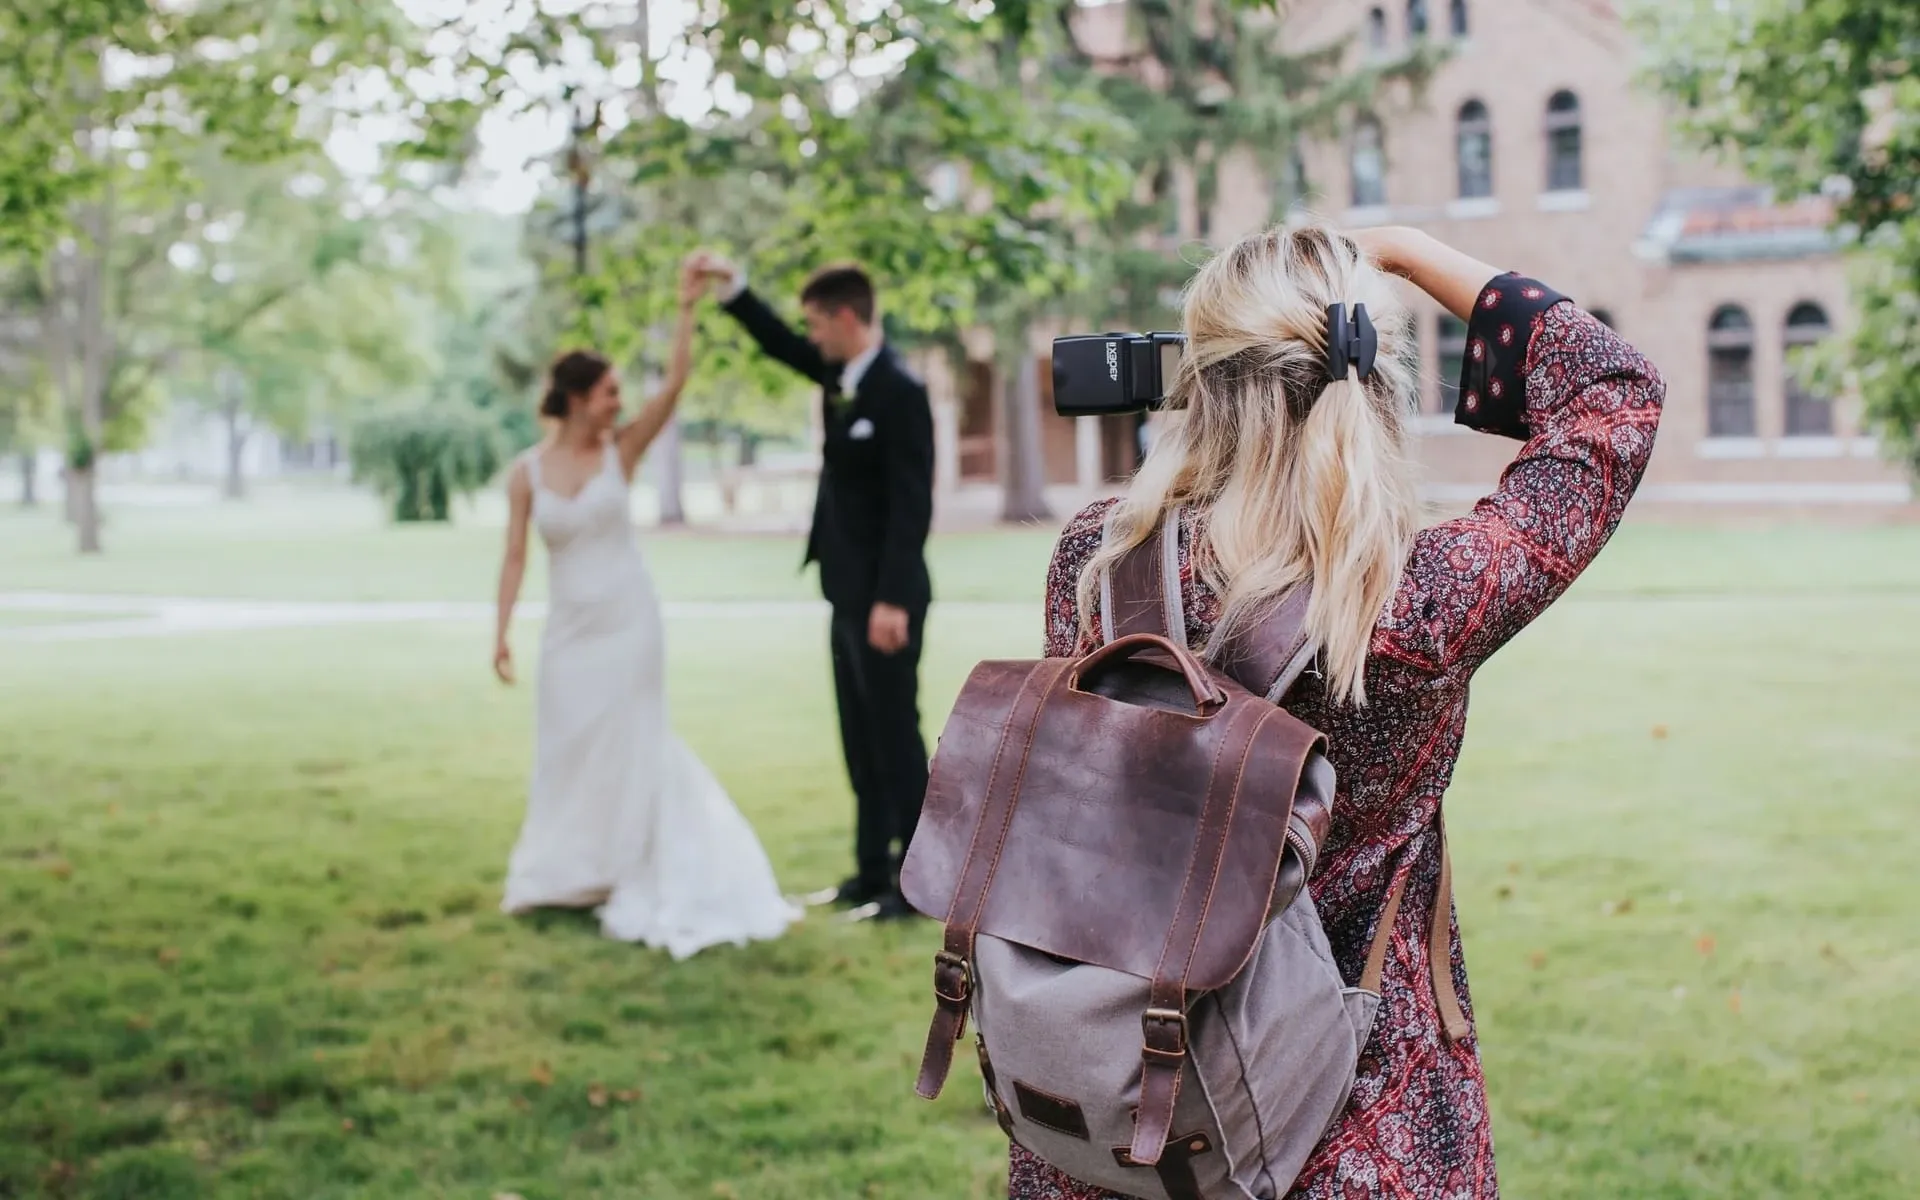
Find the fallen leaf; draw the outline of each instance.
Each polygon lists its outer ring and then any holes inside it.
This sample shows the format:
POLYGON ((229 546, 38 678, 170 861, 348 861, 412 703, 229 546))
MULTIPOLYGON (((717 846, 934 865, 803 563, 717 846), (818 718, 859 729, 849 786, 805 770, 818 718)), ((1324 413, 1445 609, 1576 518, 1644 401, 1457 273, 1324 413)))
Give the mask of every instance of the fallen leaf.
POLYGON ((1630 897, 1619 901, 1609 900, 1604 902, 1602 906, 1602 915, 1610 916, 1615 915, 1623 915, 1632 911, 1634 907, 1634 900, 1630 897))
POLYGON ((143 1031, 151 1029, 154 1023, 152 1017, 144 1014, 135 1014, 127 1019, 127 1026, 130 1030, 143 1031))
POLYGON ((1668 727, 1663 724, 1657 724, 1652 727, 1651 735, 1656 740, 1665 740, 1668 736, 1668 727))
POLYGON ((1521 864, 1518 862, 1510 862, 1507 869, 1509 874, 1516 876, 1521 873, 1521 864))
POLYGON ((1699 937, 1696 942, 1696 950, 1703 956, 1710 956, 1714 954, 1716 947, 1716 941, 1713 935, 1707 934, 1699 937))
POLYGON ((117 817, 121 814, 122 808, 118 802, 108 804, 106 812, 109 817, 117 817))
POLYGON ((614 1097, 619 1103, 628 1104, 637 1102, 640 1098, 641 1094, 638 1089, 629 1089, 616 1092, 614 1097))
POLYGON ((530 1078, 541 1087, 551 1086, 554 1081, 554 1074, 549 1064, 543 1061, 534 1066, 530 1072, 530 1078))
POLYGON ((343 1118, 341 1122, 341 1128, 343 1132, 352 1132, 355 1128, 355 1122, 350 1118, 343 1118))
POLYGON ((1737 991, 1729 993, 1728 1002, 1728 1006, 1731 1012, 1737 1014, 1741 1012, 1742 1006, 1741 994, 1737 991))
POLYGON ((724 1182, 714 1184, 711 1194, 718 1200, 738 1200, 738 1194, 732 1185, 724 1182))
POLYGON ((595 1108, 603 1108, 607 1105, 609 1097, 608 1091, 603 1085, 596 1083, 589 1086, 587 1093, 588 1103, 595 1108))
POLYGON ((312 1057, 314 1062, 318 1063, 324 1061, 325 1055, 324 1050, 320 1049, 314 1049, 312 1057))
POLYGON ((178 962, 180 958, 180 951, 174 947, 166 947, 157 952, 157 960, 161 965, 170 967, 178 962))
POLYGON ((72 877, 74 869, 71 863, 63 859, 50 864, 46 869, 48 873, 57 879, 65 881, 72 877))
POLYGON ((1836 959, 1838 955, 1831 943, 1823 943, 1819 952, 1822 957, 1831 960, 1836 959))
POLYGON ((1865 1103, 1868 1099, 1868 1093, 1863 1090, 1854 1092, 1852 1098, 1857 1103, 1865 1103))
POLYGON ((1529 956, 1529 963, 1533 969, 1538 970, 1544 968, 1546 961, 1546 954, 1542 951, 1534 951, 1529 956))

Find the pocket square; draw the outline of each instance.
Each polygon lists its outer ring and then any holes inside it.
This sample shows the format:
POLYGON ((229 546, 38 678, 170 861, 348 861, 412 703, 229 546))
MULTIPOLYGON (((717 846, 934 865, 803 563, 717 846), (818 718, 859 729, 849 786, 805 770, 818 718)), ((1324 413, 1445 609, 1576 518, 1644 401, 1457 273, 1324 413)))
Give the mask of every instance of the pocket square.
POLYGON ((848 431, 848 435, 851 440, 867 440, 872 438, 874 434, 874 426, 868 418, 859 418, 852 423, 848 431))

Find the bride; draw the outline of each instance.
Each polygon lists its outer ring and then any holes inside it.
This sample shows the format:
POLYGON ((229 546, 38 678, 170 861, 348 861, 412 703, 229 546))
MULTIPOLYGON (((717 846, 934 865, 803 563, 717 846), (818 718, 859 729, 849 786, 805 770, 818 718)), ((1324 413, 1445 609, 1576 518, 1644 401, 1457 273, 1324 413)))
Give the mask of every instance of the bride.
POLYGON ((505 684, 515 680, 508 633, 525 566, 528 525, 535 525, 548 549, 550 596, 538 672, 535 753, 525 821, 510 858, 502 910, 516 914, 544 907, 595 907, 605 936, 662 948, 681 959, 711 945, 778 937, 799 914, 782 895, 756 836, 711 772, 668 727, 661 608, 630 521, 629 488, 636 466, 671 415, 690 372, 695 305, 706 282, 685 275, 668 379, 632 420, 620 425, 620 383, 608 360, 590 351, 573 350, 554 362, 540 414, 557 423, 554 434, 517 460, 509 476, 510 519, 499 587, 494 669, 505 684))

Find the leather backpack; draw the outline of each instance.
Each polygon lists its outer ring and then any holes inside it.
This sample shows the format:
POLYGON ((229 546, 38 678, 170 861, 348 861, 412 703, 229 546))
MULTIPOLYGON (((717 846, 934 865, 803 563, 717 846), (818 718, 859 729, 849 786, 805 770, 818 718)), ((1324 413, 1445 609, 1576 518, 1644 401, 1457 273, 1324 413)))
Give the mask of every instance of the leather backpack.
MULTIPOLYGON (((1179 511, 1101 579, 1103 645, 1083 658, 981 662, 970 675, 938 743, 922 818, 902 869, 902 890, 917 910, 946 922, 933 976, 936 1007, 916 1090, 927 1099, 939 1095, 970 1015, 987 1102, 1007 1136, 1075 1179, 1145 1200, 1279 1200, 1345 1103, 1379 1003, 1380 977, 1405 879, 1392 890, 1359 981, 1343 981, 1307 887, 1329 826, 1335 783, 1323 735, 1278 705, 1313 659, 1302 628, 1309 593, 1299 588, 1207 665, 1187 647, 1178 577, 1179 511)), ((1445 864, 1433 927, 1436 983, 1450 1035, 1465 1031, 1447 972, 1448 883, 1445 864)))

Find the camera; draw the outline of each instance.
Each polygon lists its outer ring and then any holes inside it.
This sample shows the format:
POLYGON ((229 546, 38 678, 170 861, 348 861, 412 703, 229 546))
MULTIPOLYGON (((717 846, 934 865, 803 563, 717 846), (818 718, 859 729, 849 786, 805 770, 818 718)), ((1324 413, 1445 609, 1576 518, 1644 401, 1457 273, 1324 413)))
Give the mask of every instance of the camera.
POLYGON ((1174 332, 1083 334, 1056 338, 1052 342, 1052 382, 1055 413, 1066 417, 1116 415, 1160 409, 1165 399, 1165 381, 1173 376, 1186 335, 1174 332))

